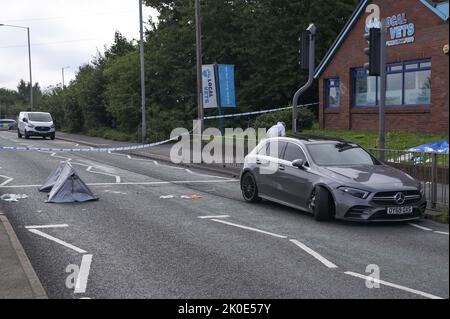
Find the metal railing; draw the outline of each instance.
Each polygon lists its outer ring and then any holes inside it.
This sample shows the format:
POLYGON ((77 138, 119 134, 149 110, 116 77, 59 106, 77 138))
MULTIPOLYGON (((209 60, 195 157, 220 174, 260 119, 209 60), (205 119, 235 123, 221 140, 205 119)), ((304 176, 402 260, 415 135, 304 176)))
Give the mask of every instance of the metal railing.
POLYGON ((386 164, 401 170, 422 182, 428 200, 429 208, 436 209, 448 208, 449 204, 449 154, 427 153, 392 150, 370 149, 370 151, 378 160, 383 152, 386 164))

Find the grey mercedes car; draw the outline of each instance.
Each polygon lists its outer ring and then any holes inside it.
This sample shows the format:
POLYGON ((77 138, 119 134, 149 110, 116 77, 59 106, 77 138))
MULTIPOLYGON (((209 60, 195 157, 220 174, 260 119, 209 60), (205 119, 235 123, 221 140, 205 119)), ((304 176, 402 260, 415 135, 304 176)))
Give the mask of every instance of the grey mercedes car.
POLYGON ((405 173, 382 163, 361 147, 351 142, 319 137, 297 136, 293 137, 273 138, 264 140, 246 157, 240 180, 243 197, 248 202, 257 202, 264 199, 312 213, 318 221, 337 219, 368 222, 403 221, 419 219, 423 217, 427 203, 421 183, 405 173))

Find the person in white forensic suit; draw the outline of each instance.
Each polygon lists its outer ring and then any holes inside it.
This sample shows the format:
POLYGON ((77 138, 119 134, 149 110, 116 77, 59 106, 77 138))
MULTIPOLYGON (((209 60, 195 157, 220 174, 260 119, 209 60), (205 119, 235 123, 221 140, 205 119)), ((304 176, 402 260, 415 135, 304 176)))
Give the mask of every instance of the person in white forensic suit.
POLYGON ((287 136, 286 135, 286 131, 285 124, 282 122, 278 122, 277 124, 273 126, 267 131, 266 138, 283 137, 287 136))

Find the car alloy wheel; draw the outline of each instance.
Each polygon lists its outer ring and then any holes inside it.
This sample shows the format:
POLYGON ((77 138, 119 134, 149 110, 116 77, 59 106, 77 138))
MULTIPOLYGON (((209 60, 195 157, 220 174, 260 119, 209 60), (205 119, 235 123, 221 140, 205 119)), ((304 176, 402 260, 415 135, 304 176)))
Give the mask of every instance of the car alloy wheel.
POLYGON ((258 196, 258 192, 256 182, 252 174, 250 173, 246 173, 243 177, 242 179, 241 186, 242 193, 245 200, 249 202, 257 202, 261 199, 258 196))

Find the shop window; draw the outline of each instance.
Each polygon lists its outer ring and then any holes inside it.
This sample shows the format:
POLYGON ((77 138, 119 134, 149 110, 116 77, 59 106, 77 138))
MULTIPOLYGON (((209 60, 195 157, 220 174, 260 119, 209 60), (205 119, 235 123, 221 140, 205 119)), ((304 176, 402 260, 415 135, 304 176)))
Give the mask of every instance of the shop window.
MULTIPOLYGON (((429 105, 431 102, 431 60, 425 60, 419 61, 391 64, 387 66, 386 101, 386 106, 402 106, 429 105)), ((363 68, 355 68, 353 71, 353 107, 371 107, 379 105, 379 95, 380 81, 379 77, 369 76, 368 71, 363 68)))
POLYGON ((326 107, 329 108, 336 108, 340 107, 340 82, 339 78, 331 78, 325 80, 326 90, 326 107))

